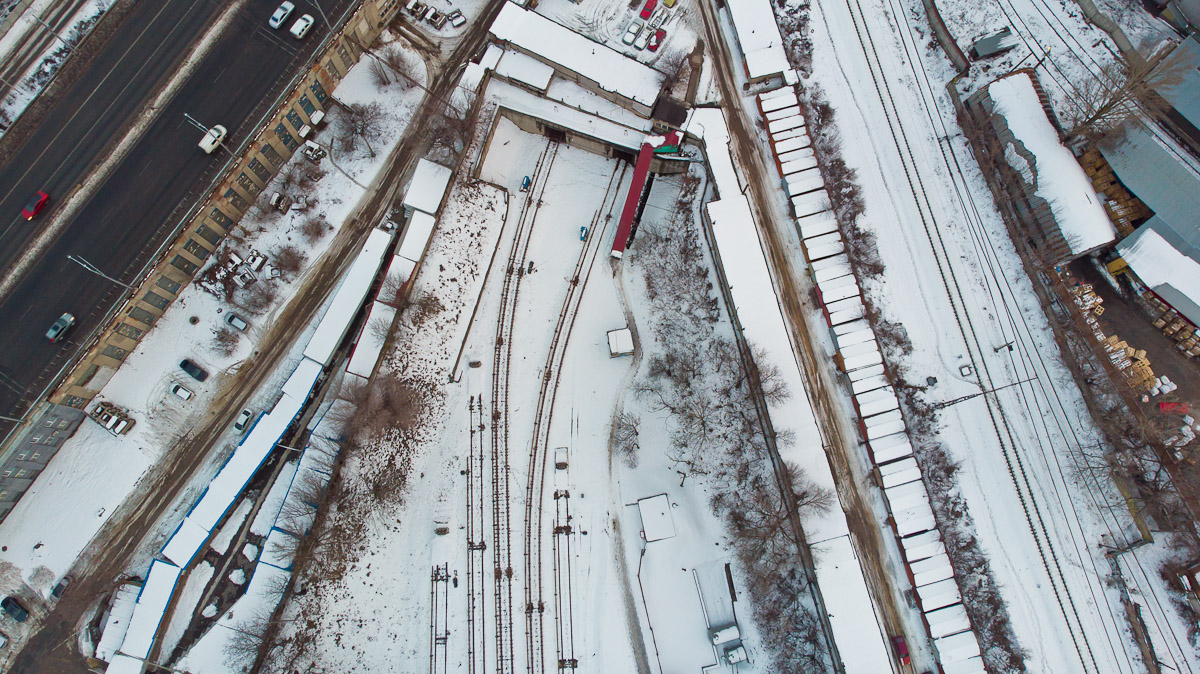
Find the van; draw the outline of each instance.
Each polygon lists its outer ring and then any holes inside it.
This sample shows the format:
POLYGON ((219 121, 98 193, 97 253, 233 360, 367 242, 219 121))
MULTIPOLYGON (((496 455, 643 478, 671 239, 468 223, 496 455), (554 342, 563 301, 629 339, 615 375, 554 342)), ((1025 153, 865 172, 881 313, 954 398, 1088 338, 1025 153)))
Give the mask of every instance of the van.
POLYGON ((227 129, 221 125, 216 125, 208 130, 198 145, 205 153, 212 154, 221 144, 227 135, 227 129))

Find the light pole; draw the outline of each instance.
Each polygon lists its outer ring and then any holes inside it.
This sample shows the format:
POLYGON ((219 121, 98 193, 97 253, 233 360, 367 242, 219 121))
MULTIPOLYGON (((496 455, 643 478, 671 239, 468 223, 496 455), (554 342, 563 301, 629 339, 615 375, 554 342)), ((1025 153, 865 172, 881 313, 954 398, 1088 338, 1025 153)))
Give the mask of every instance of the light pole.
POLYGON ((128 284, 120 281, 104 273, 88 261, 78 256, 72 255, 68 255, 68 260, 78 264, 88 271, 101 277, 111 282, 124 287, 133 291, 134 286, 128 284))

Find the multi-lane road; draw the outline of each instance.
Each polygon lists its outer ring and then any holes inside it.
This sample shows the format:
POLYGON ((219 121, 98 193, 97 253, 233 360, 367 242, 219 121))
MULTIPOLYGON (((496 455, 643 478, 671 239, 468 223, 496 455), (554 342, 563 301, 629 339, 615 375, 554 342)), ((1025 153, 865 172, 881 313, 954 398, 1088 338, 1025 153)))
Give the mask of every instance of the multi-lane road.
MULTIPOLYGON (((344 12, 349 0, 320 0, 323 14, 308 0, 299 1, 293 16, 312 12, 319 21, 302 41, 266 26, 276 0, 245 0, 199 62, 183 64, 192 48, 228 6, 211 0, 166 0, 135 5, 81 74, 0 169, 0 266, 5 280, 18 273, 20 280, 5 282, 0 297, 0 416, 20 418, 100 325, 105 315, 128 291, 67 260, 70 254, 84 258, 109 276, 131 283, 162 244, 173 235, 190 206, 229 159, 227 153, 204 154, 196 145, 202 133, 185 120, 185 113, 207 124, 222 124, 229 129, 228 145, 236 148, 254 129, 284 86, 329 32, 322 15, 336 21, 344 12), (60 222, 55 239, 32 256, 26 252, 59 216, 58 206, 104 161, 135 120, 144 113, 168 79, 184 65, 191 73, 123 157, 68 221, 60 222), (62 312, 72 312, 79 322, 65 341, 53 345, 44 338, 45 331, 62 312), (40 189, 52 195, 48 209, 30 223, 21 216, 22 205, 40 189)), ((0 437, 8 433, 12 422, 0 420, 0 437)))

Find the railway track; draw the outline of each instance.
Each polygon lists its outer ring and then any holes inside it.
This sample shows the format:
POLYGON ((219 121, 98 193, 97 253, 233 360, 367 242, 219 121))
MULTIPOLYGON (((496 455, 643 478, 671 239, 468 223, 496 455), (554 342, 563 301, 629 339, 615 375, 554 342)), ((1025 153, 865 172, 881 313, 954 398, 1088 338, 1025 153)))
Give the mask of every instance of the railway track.
POLYGON ((484 434, 485 429, 483 395, 470 397, 469 406, 469 452, 466 471, 467 483, 467 505, 466 534, 468 551, 466 564, 467 620, 467 652, 468 674, 484 674, 487 664, 487 637, 485 620, 486 610, 486 553, 487 545, 483 538, 486 525, 485 467, 484 434))
POLYGON ((511 674, 514 670, 514 655, 512 581, 513 577, 510 504, 509 423, 509 403, 508 399, 512 340, 520 284, 525 274, 525 263, 533 228, 551 169, 559 148, 556 142, 545 147, 538 159, 513 236, 502 286, 500 307, 497 320, 492 376, 491 472, 492 477, 493 589, 496 650, 495 661, 497 674, 511 674))
MULTIPOLYGON (((981 388, 986 391, 994 390, 995 385, 983 351, 982 342, 968 312, 963 290, 953 272, 950 254, 938 228, 935 211, 917 166, 909 140, 899 117, 898 108, 880 65, 881 61, 859 0, 848 0, 847 7, 859 42, 865 54, 874 90, 884 111, 885 120, 904 169, 904 176, 920 217, 924 232, 934 254, 934 260, 973 369, 979 375, 981 388)), ((1099 671, 1098 665, 1073 598, 1067 589, 1065 575, 1051 539, 1021 454, 1017 449, 1017 441, 1004 411, 993 394, 983 396, 993 429, 1049 582, 1056 602, 1067 626, 1075 651, 1084 670, 1099 671)))
MULTIPOLYGON (((603 243, 628 165, 623 162, 614 167, 600 205, 589 224, 587 241, 580 250, 554 330, 541 379, 530 447, 525 507, 525 544, 524 548, 525 578, 527 674, 541 674, 545 671, 544 624, 545 605, 542 557, 543 512, 549 435, 553 414, 553 405, 560 379, 561 368, 586 284, 603 243)), ((556 581, 554 590, 556 605, 560 600, 560 587, 556 581)), ((561 653, 564 647, 557 638, 556 651, 561 653)), ((563 660, 560 656, 558 667, 563 668, 563 660)), ((559 640, 562 634, 557 630, 559 640)))
POLYGON ((567 488, 554 490, 555 516, 552 540, 555 613, 556 641, 556 657, 559 669, 575 669, 578 665, 578 660, 575 654, 574 633, 573 587, 572 550, 571 544, 574 532, 573 517, 570 510, 570 493, 567 488))
POLYGON ((448 639, 449 635, 448 622, 450 573, 447 564, 432 567, 431 578, 430 605, 430 653, 429 674, 448 674, 448 639))

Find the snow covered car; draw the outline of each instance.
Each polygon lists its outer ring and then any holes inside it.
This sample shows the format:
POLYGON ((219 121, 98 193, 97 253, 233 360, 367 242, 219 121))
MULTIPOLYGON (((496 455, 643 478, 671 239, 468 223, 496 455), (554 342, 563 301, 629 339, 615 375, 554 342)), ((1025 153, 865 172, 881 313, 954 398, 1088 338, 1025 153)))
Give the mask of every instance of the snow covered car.
POLYGON ((656 52, 664 39, 666 33, 665 29, 659 28, 654 32, 649 41, 648 46, 649 51, 656 52))
POLYGON ((641 31, 643 24, 637 20, 633 20, 627 28, 622 38, 622 42, 627 45, 632 45, 641 31))
POLYGON ((193 396, 193 392, 180 384, 174 384, 170 390, 173 395, 185 401, 190 400, 193 396))

